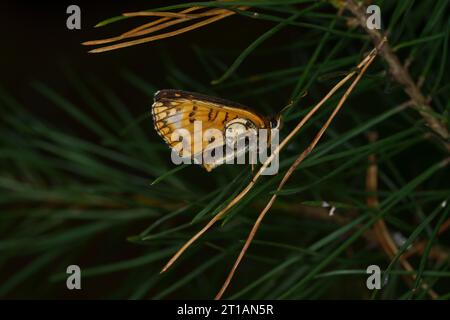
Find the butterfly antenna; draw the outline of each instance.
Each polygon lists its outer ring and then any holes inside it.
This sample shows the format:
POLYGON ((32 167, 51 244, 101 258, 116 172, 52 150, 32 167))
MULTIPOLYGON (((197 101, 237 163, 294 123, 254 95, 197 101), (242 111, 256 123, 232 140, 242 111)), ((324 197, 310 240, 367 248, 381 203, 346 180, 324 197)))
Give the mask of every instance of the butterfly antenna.
POLYGON ((284 113, 291 109, 298 101, 301 98, 305 97, 308 93, 307 91, 303 91, 298 97, 298 98, 293 99, 284 107, 283 107, 281 111, 279 111, 275 118, 280 119, 284 116, 284 113))

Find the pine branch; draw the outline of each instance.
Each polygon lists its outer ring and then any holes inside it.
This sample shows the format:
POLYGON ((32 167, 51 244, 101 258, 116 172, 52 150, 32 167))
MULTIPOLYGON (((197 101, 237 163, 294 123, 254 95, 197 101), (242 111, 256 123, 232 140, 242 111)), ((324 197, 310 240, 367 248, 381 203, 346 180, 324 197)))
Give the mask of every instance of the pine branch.
MULTIPOLYGON (((389 71, 395 80, 397 82, 402 86, 405 92, 410 98, 413 103, 410 105, 421 115, 428 126, 441 138, 440 140, 447 151, 450 152, 450 134, 445 124, 441 122, 441 120, 434 116, 434 111, 429 103, 429 99, 424 96, 419 87, 413 80, 407 69, 394 52, 388 42, 386 43, 380 51, 380 56, 386 61, 389 66, 389 71)), ((344 5, 357 19, 359 24, 372 39, 376 47, 380 43, 385 36, 375 29, 369 29, 366 23, 367 19, 366 14, 366 6, 362 4, 357 3, 353 0, 347 0, 344 5)))

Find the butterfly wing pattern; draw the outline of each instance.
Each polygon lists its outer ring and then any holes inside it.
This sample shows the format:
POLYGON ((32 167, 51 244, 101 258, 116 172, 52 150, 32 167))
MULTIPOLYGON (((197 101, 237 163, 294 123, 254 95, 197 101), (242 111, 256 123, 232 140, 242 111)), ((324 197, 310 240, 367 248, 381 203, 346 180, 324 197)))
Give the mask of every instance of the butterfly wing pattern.
MULTIPOLYGON (((237 103, 218 98, 206 96, 202 94, 177 90, 167 89, 156 92, 154 98, 154 102, 152 106, 152 115, 155 129, 168 145, 174 150, 181 141, 172 139, 172 133, 178 129, 186 129, 193 138, 199 128, 194 125, 194 121, 201 121, 201 129, 202 133, 209 129, 216 129, 225 134, 226 129, 231 130, 230 124, 238 122, 247 130, 252 130, 266 128, 270 128, 270 124, 268 120, 244 106, 237 103)), ((210 142, 205 140, 201 140, 201 148, 203 151, 210 142)), ((208 172, 218 165, 203 164, 208 172)), ((194 138, 191 141, 191 150, 196 150, 194 144, 194 138)), ((191 159, 196 155, 191 154, 191 159)))

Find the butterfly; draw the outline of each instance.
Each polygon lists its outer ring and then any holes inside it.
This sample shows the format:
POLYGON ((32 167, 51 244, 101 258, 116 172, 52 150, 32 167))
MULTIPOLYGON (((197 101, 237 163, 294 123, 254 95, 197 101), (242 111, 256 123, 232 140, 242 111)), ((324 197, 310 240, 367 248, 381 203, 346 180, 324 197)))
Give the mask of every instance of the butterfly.
MULTIPOLYGON (((165 89, 156 92, 154 96, 154 102, 151 109, 155 131, 163 138, 166 143, 182 157, 187 157, 179 147, 181 139, 173 133, 178 130, 183 130, 188 133, 193 137, 197 134, 201 134, 206 132, 210 129, 214 129, 222 134, 228 139, 236 139, 237 136, 250 133, 257 135, 258 129, 278 129, 280 125, 280 116, 270 119, 265 117, 238 103, 219 98, 209 96, 198 93, 169 89, 165 89), (201 123, 201 128, 196 124, 201 123)), ((205 139, 201 138, 200 142, 193 139, 188 142, 190 149, 186 155, 192 159, 199 153, 203 152, 214 139, 205 139), (196 150, 199 152, 191 152, 196 150)), ((224 162, 218 161, 213 163, 202 163, 202 165, 208 172, 224 162)), ((221 140, 215 144, 221 145, 224 144, 229 140, 221 140)))

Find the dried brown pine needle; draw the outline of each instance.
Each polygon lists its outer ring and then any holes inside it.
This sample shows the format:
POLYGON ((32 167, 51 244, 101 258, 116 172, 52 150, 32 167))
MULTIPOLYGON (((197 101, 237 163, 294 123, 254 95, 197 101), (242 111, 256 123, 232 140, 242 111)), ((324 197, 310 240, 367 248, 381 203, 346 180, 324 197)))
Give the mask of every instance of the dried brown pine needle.
POLYGON ((170 12, 154 12, 144 11, 142 12, 134 12, 124 13, 121 15, 128 17, 158 17, 179 18, 188 18, 186 19, 202 17, 200 16, 202 15, 194 14, 189 14, 170 12))
MULTIPOLYGON (((197 6, 189 8, 179 12, 149 12, 149 11, 125 13, 122 15, 130 17, 140 17, 144 16, 157 17, 163 17, 155 21, 150 22, 135 28, 118 36, 104 39, 88 41, 81 43, 84 45, 101 45, 123 40, 128 38, 137 37, 163 30, 174 25, 191 21, 196 19, 207 18, 207 19, 179 29, 152 36, 120 43, 91 50, 90 53, 99 53, 118 49, 158 40, 178 35, 210 24, 235 14, 236 12, 228 9, 216 8, 211 9, 204 12, 192 14, 190 13, 202 8, 197 6)), ((250 7, 244 6, 235 8, 239 10, 246 10, 250 7)))
MULTIPOLYGON (((189 19, 205 17, 209 16, 218 15, 230 12, 230 10, 224 9, 212 9, 202 13, 192 14, 191 14, 180 12, 181 13, 167 12, 154 12, 148 11, 134 12, 124 13, 121 15, 128 17, 155 16, 173 18, 185 18, 189 19)), ((200 7, 191 7, 194 8, 202 8, 200 7)))
MULTIPOLYGON (((180 23, 193 19, 194 18, 184 17, 170 21, 172 17, 166 17, 144 24, 122 34, 118 36, 104 39, 87 41, 82 43, 84 45, 98 45, 122 40, 127 38, 134 37, 155 32, 174 25, 180 23)), ((179 13, 184 14, 195 10, 201 7, 191 7, 179 13)))
MULTIPOLYGON (((149 28, 153 26, 169 20, 171 19, 169 18, 165 17, 167 18, 162 18, 145 24, 137 27, 129 31, 124 33, 123 36, 130 35, 138 32, 139 31, 149 28)), ((203 8, 201 7, 191 7, 179 12, 180 14, 184 14, 195 11, 203 8)))
POLYGON ((96 49, 89 51, 91 53, 99 53, 118 49, 136 45, 167 38, 178 35, 182 33, 188 32, 201 27, 222 19, 232 14, 231 12, 230 14, 217 16, 211 18, 203 21, 184 28, 179 29, 175 31, 170 32, 137 40, 129 41, 122 43, 114 45, 104 47, 96 49))

